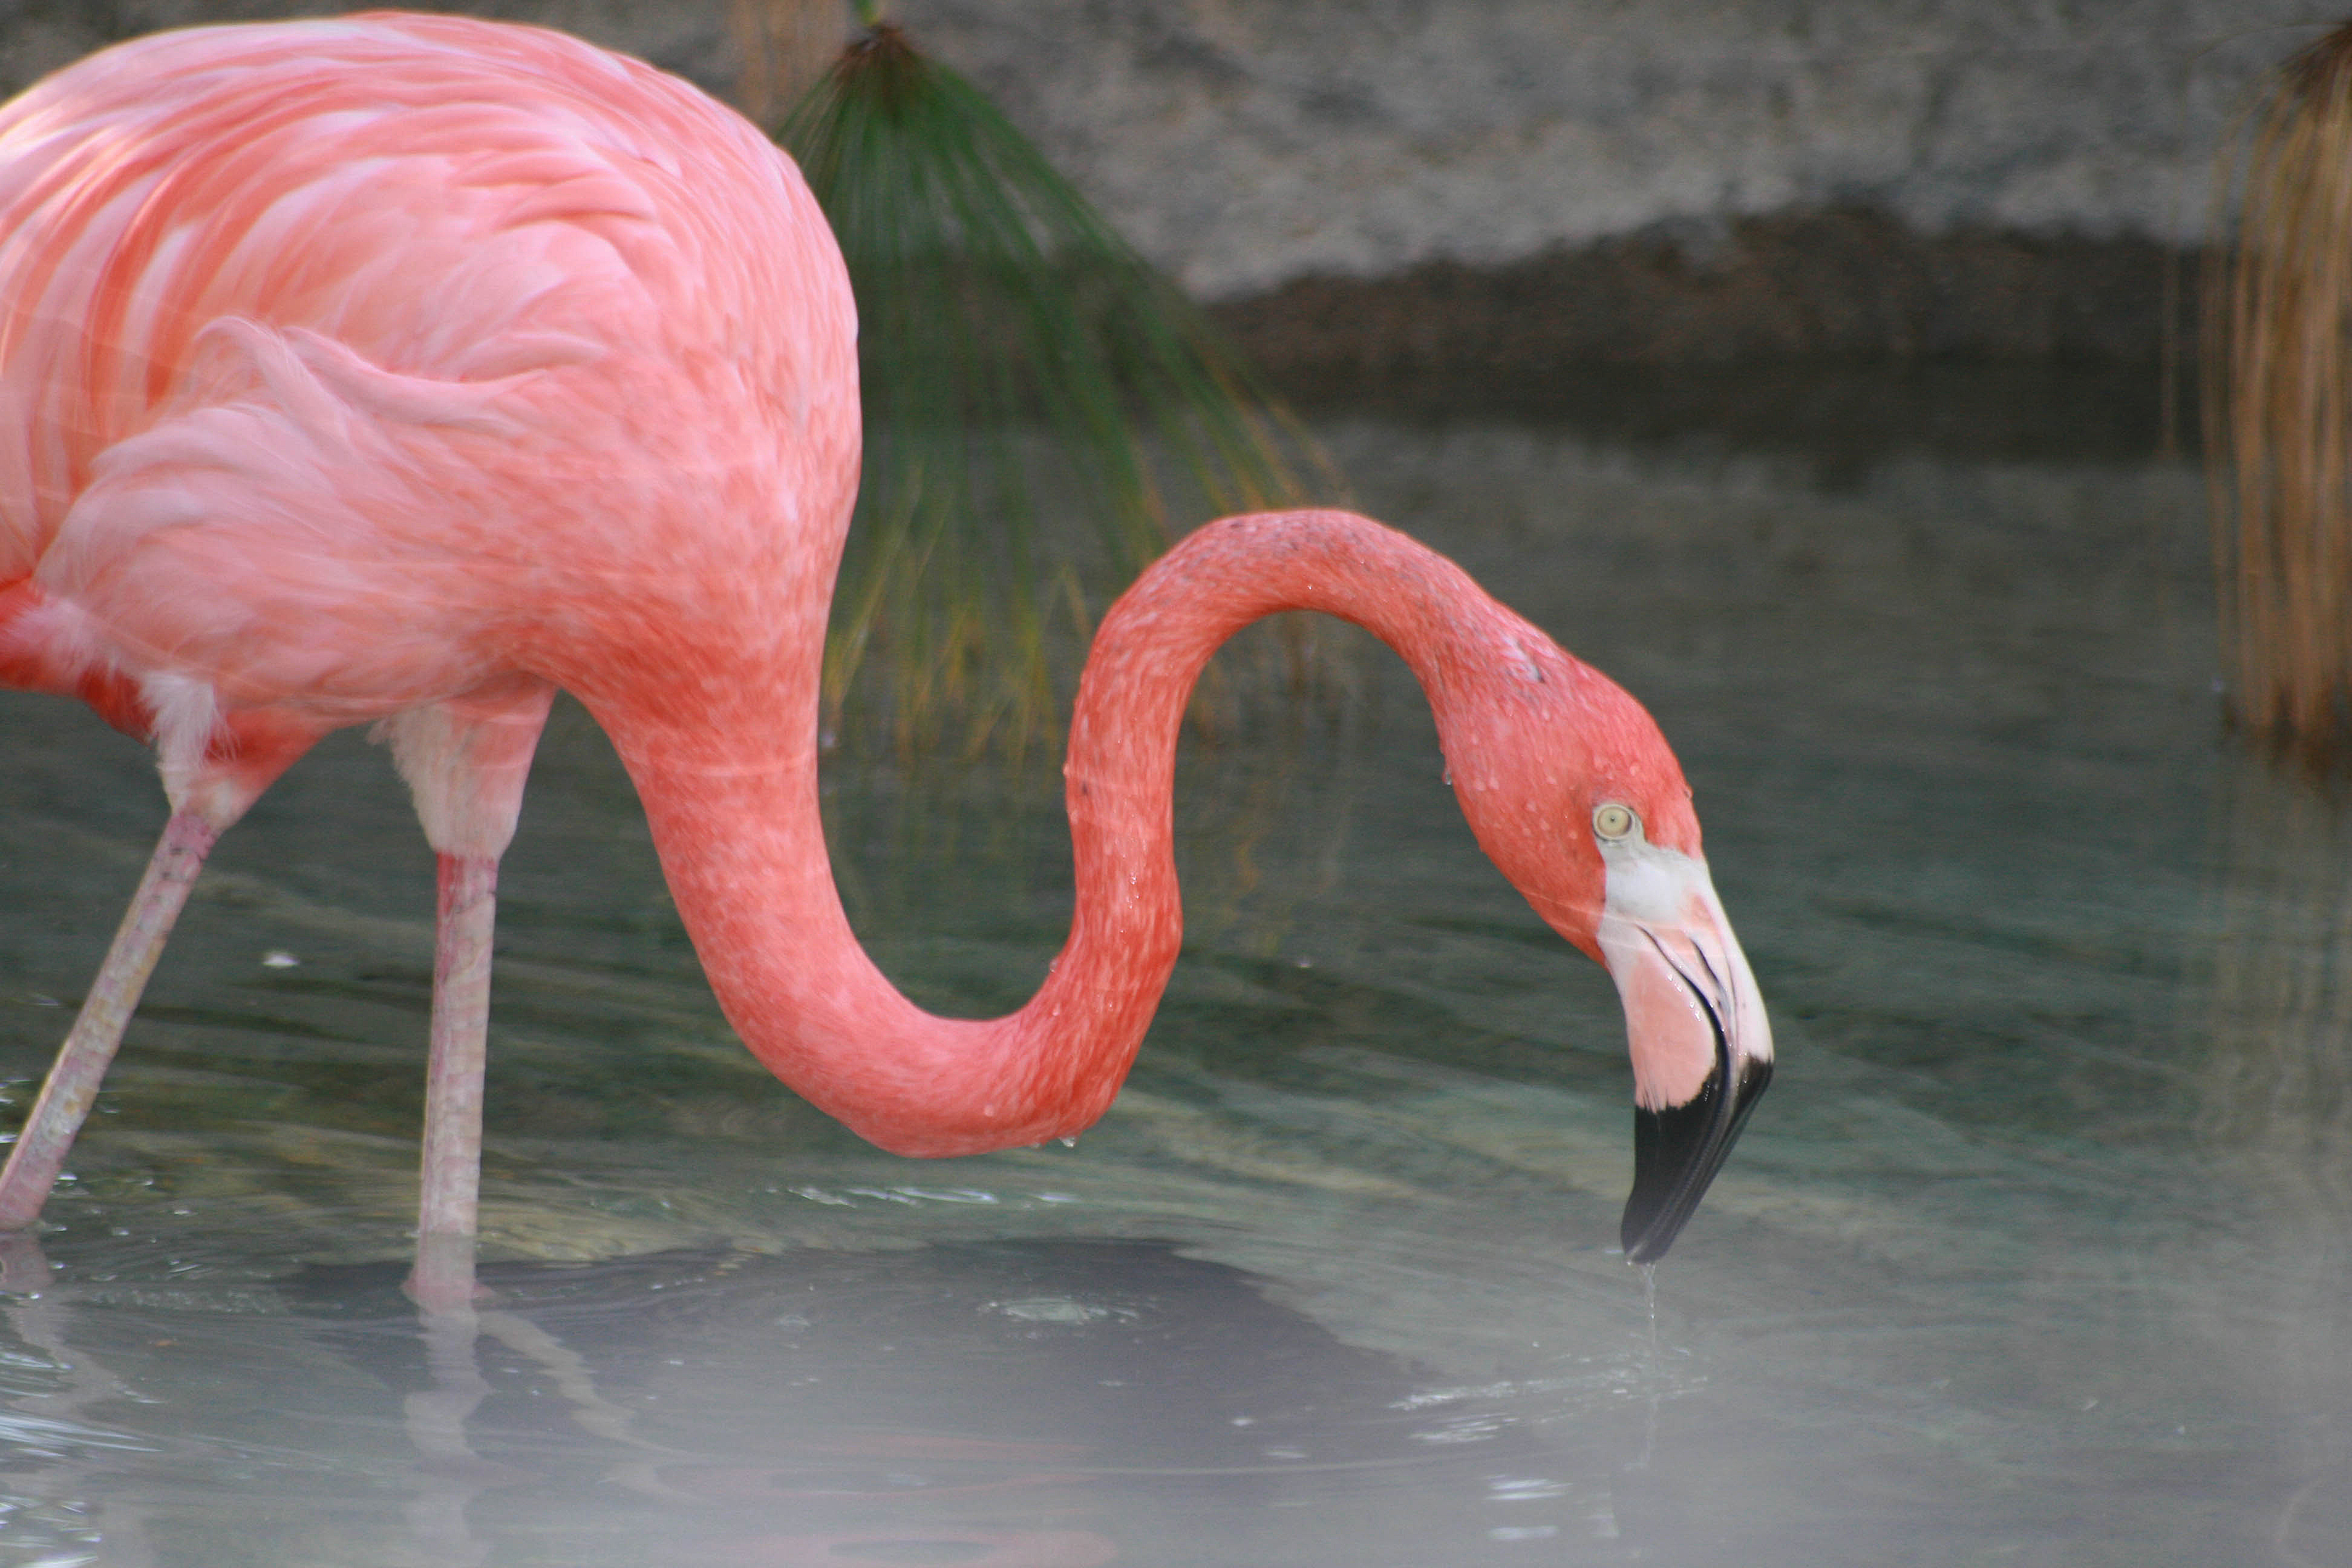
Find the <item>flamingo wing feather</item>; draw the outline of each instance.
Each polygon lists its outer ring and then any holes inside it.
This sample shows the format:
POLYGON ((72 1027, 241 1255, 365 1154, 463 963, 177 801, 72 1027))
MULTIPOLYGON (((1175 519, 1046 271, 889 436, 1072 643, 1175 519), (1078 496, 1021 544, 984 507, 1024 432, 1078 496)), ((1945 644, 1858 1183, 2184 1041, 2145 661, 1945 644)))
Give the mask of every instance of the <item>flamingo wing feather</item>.
POLYGON ((212 684, 227 708, 293 703, 322 727, 371 720, 444 698, 512 659, 515 606, 570 608, 635 579, 657 592, 676 525, 713 512, 698 485, 784 493, 777 474, 729 476, 777 447, 774 430, 681 430, 647 414, 695 376, 761 387, 772 422, 809 425, 844 367, 850 305, 813 204, 787 161, 746 124, 681 82, 555 34, 435 17, 383 16, 156 35, 95 57, 0 109, 0 679, 84 693, 106 671, 136 682, 161 673, 212 684), (627 513, 620 524, 559 504, 567 492, 627 513), (813 335, 802 315, 812 295, 835 321, 813 335))

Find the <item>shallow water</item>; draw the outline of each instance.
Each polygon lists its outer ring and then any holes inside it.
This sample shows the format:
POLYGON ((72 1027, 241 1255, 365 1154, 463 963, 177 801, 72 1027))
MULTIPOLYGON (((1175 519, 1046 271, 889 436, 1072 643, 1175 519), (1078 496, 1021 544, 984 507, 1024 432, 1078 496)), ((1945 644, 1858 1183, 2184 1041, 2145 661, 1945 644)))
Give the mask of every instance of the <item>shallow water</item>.
MULTIPOLYGON (((1416 1564, 2345 1563, 2352 1542, 2352 806, 2242 757, 2218 724, 2199 479, 2179 465, 2046 428, 2022 455, 1950 439, 1933 387, 1862 453, 1804 435, 1610 434, 1495 414, 1458 423, 1332 416, 1321 427, 1370 510, 1433 542, 1652 705, 1694 778, 1717 879, 1771 1005, 1782 1065, 1721 1179, 1645 1293, 1612 1246, 1630 1169, 1629 1074, 1607 978, 1549 935, 1477 853, 1444 785, 1428 716, 1400 667, 1365 653, 1357 700, 1297 713, 1260 707, 1222 746, 1188 745, 1180 809, 1189 926, 1186 956, 1127 1094, 1079 1146, 924 1164, 874 1152, 778 1088, 727 1033, 675 921, 627 784, 583 716, 560 711, 504 880, 484 1197, 494 1306, 474 1336, 426 1337, 395 1292, 409 1218, 430 954, 431 863, 381 753, 348 735, 305 761, 223 845, 152 986, 34 1257, 18 1251, 0 1298, 0 1564, 1416 1564)), ((1046 779, 924 778, 844 761, 827 798, 855 919, 889 971, 930 1006, 995 1011, 1034 985, 1067 919, 1066 854, 1046 779)), ((0 701, 0 1073, 24 1105, 98 957, 163 816, 144 753, 62 701, 0 701)))

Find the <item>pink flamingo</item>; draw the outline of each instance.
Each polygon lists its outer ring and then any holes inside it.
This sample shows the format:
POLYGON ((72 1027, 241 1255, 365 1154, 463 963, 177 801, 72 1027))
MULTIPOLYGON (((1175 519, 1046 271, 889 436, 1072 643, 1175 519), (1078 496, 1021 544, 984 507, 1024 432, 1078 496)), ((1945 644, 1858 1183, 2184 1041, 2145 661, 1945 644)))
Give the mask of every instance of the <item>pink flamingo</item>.
POLYGON ((728 1018, 757 1057, 799 1093, 888 1151, 939 1157, 1037 1142, 1089 1126, 1114 1099, 1179 953, 1181 912, 1170 847, 1172 760, 1189 690, 1208 657, 1236 628, 1281 609, 1318 609, 1368 626, 1408 660, 1433 700, 1457 796, 1481 845, 1549 923, 1612 972, 1623 1000, 1635 1072, 1637 1171, 1623 1240, 1637 1261, 1662 1255, 1707 1185, 1770 1071, 1769 1024, 1706 872, 1687 784, 1647 712, 1430 551, 1363 518, 1324 510, 1236 517, 1198 530, 1146 573, 1103 620, 1075 704, 1066 774, 1078 889, 1072 934, 1034 1000, 993 1022, 935 1018, 906 1001, 858 947, 833 885, 819 816, 815 740, 820 651, 861 449, 852 297, 831 235, 794 167, 744 121, 677 79, 551 32, 450 17, 381 15, 160 34, 91 56, 0 109, 0 683, 78 696, 122 730, 152 740, 173 812, 152 861, 0 1179, 0 1230, 34 1221, 208 848, 290 763, 337 726, 378 724, 439 858, 437 935, 415 1294, 430 1309, 470 1301, 495 877, 553 690, 571 690, 605 728, 640 793, 676 903, 728 1018))

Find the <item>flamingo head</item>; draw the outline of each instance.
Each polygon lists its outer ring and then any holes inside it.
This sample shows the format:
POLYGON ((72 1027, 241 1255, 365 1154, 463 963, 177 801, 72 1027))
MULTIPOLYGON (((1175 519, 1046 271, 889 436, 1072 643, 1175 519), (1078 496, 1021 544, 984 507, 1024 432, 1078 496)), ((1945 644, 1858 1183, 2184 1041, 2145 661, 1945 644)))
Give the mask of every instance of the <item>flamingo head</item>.
POLYGON ((1635 1178, 1621 1229, 1628 1260, 1647 1263, 1663 1257, 1710 1184, 1773 1070, 1769 1025, 1754 978, 1711 882, 1687 782, 1651 715, 1623 689, 1528 628, 1509 640, 1509 656, 1464 676, 1439 724, 1458 799, 1481 845, 1549 924, 1611 973, 1625 1015, 1635 1086, 1635 1178))

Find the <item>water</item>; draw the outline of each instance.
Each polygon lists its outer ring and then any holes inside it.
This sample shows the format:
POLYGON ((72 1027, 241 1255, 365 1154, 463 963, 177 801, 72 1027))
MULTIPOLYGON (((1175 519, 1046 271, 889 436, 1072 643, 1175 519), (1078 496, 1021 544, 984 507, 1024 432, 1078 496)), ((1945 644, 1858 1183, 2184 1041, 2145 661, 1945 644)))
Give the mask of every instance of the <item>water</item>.
MULTIPOLYGON (((431 863, 381 753, 346 736, 305 763, 220 847, 30 1255, 13 1255, 0 1303, 0 1564, 2338 1564, 2352 1546, 2352 807, 2241 756, 2218 727, 2198 478, 2113 436, 2095 393, 2043 386, 2064 423, 2019 437, 2013 400, 1966 382, 1913 389, 1859 443, 1769 387, 1741 421, 1332 416, 1321 426, 1371 510, 1433 542, 1651 703, 1694 777, 1717 879, 1771 1005, 1782 1065, 1731 1163, 1654 1284, 1610 1251, 1632 1161, 1622 1029, 1606 977, 1549 934, 1478 855, 1446 792, 1426 713, 1399 668, 1370 659, 1348 707, 1253 712, 1223 746, 1187 748, 1181 808, 1188 951, 1128 1094, 1079 1145, 927 1164, 874 1152, 782 1091, 729 1037, 674 919, 626 784, 584 717, 559 713, 505 879, 484 1205, 495 1304, 471 1333, 424 1334, 395 1292, 409 1218, 430 957, 431 863)), ((845 761, 828 795, 854 916, 887 969, 929 1005, 993 1011, 1024 996, 1060 939, 1069 895, 1049 779, 919 778, 845 761)), ((97 961, 163 815, 144 754, 67 703, 15 695, 0 704, 0 1073, 21 1108, 97 961)))

